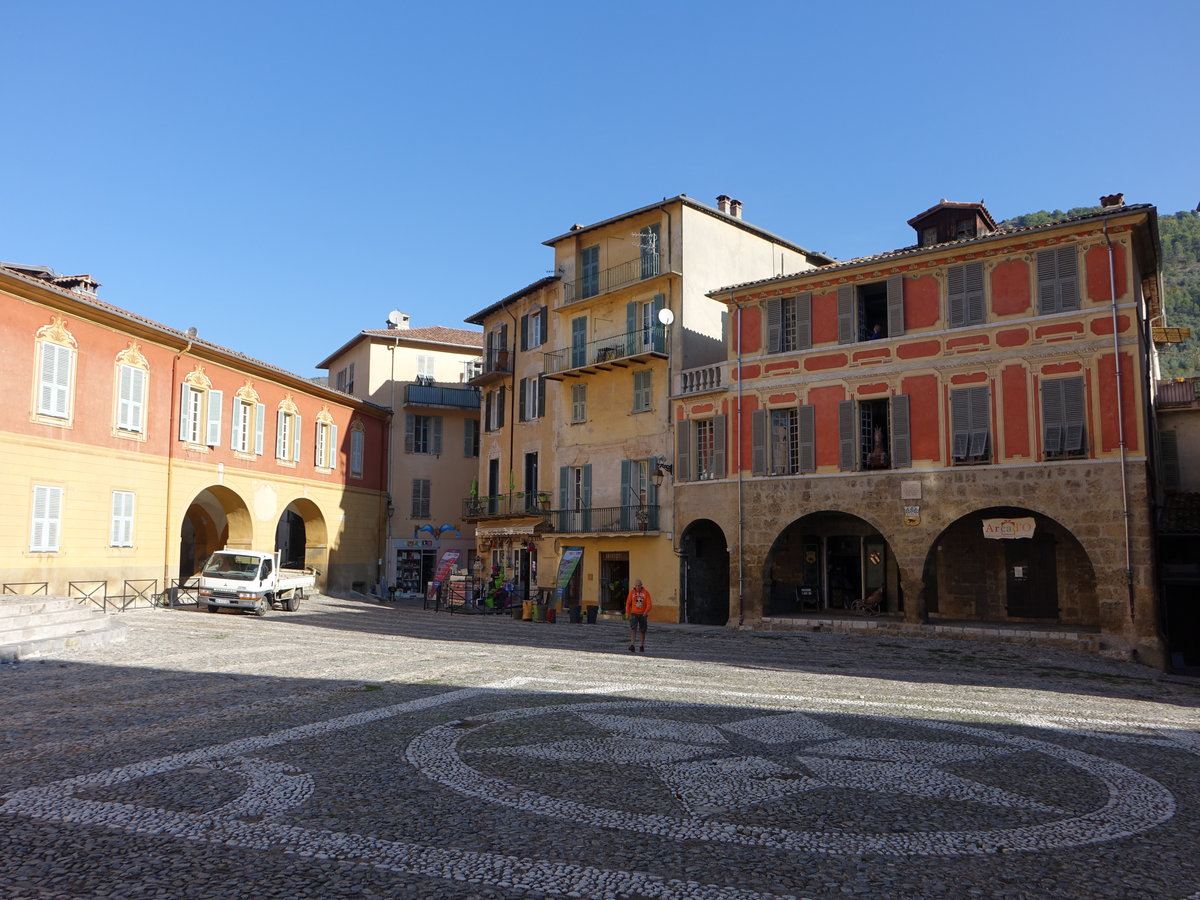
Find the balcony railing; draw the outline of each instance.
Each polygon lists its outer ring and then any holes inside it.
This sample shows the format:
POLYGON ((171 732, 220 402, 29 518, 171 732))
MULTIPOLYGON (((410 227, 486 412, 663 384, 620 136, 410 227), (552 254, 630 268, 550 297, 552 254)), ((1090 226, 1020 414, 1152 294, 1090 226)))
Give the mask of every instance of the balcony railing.
POLYGON ((581 279, 563 283, 564 306, 659 275, 661 268, 658 253, 647 254, 616 266, 605 269, 592 274, 585 274, 581 279))
POLYGON ((481 368, 471 379, 471 384, 481 384, 491 381, 497 376, 508 376, 512 374, 515 354, 513 350, 508 348, 489 349, 484 352, 481 361, 481 368))
POLYGON ((654 354, 665 355, 666 341, 666 331, 664 325, 656 324, 651 327, 581 343, 544 354, 544 374, 550 375, 573 369, 578 369, 615 363, 620 360, 644 354, 654 354))
POLYGON ((720 390, 722 386, 722 363, 708 366, 699 367, 682 371, 679 376, 679 391, 680 395, 720 390))
POLYGON ((463 501, 463 520, 473 522, 518 517, 539 516, 546 520, 557 533, 595 533, 659 531, 660 506, 647 504, 579 509, 549 509, 549 493, 535 493, 514 492, 500 495, 469 497, 463 501))
POLYGON ((448 386, 408 384, 405 393, 405 405, 410 406, 422 406, 449 407, 465 409, 478 409, 480 405, 480 390, 473 386, 448 386))

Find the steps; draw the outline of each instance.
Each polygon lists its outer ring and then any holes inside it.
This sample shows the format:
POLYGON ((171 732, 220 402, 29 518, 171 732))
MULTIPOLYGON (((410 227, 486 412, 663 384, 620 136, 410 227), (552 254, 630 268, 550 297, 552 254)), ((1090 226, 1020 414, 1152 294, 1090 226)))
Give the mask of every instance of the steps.
POLYGON ((75 599, 60 597, 5 595, 0 598, 0 661, 11 661, 48 655, 64 650, 93 648, 124 639, 129 628, 98 609, 83 606, 75 599))

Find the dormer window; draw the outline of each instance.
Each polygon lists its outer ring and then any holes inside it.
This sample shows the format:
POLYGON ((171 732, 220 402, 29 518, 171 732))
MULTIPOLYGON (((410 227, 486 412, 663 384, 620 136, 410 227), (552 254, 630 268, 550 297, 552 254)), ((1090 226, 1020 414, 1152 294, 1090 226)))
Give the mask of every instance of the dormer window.
POLYGON ((975 223, 973 219, 961 219, 956 222, 955 235, 956 240, 975 237, 975 223))
POLYGON ((931 246, 938 243, 938 232, 936 226, 931 226, 923 229, 921 233, 920 246, 931 246))

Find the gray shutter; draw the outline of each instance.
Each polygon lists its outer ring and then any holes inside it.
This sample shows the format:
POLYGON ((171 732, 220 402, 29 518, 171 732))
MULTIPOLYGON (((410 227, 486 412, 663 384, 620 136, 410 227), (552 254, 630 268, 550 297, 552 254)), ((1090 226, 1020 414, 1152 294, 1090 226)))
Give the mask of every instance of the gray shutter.
POLYGON ((520 378, 518 385, 518 421, 523 422, 527 420, 527 404, 528 378, 520 378))
POLYGON ((887 278, 887 327, 888 337, 894 337, 904 333, 904 306, 903 302, 904 290, 904 279, 902 275, 895 275, 887 278))
POLYGON ((222 415, 223 391, 209 390, 208 397, 206 445, 214 447, 220 443, 220 435, 222 415))
POLYGON ((1161 465, 1162 487, 1169 491, 1178 491, 1180 487, 1180 464, 1178 448, 1177 432, 1173 430, 1164 430, 1159 432, 1159 438, 1161 465))
POLYGON ((727 418, 723 414, 713 417, 713 445, 714 449, 712 478, 725 478, 727 462, 726 457, 726 426, 727 418))
POLYGON ((800 350, 810 349, 812 345, 811 292, 799 293, 794 299, 796 328, 796 345, 795 349, 800 350))
POLYGON ((691 470, 693 430, 691 421, 686 419, 678 422, 676 426, 676 457, 674 474, 676 481, 690 481, 694 479, 691 470))
POLYGON ((415 419, 414 415, 406 412, 405 417, 404 446, 405 453, 413 453, 415 446, 415 419))
POLYGON ((988 451, 990 428, 990 416, 989 389, 985 386, 970 388, 969 400, 970 404, 970 442, 969 455, 976 458, 985 455, 988 451))
POLYGON ((548 310, 544 306, 537 314, 540 321, 539 336, 539 345, 544 344, 548 339, 548 310))
POLYGON ((1063 450, 1070 453, 1077 453, 1084 449, 1085 417, 1085 401, 1084 380, 1082 376, 1063 379, 1063 402, 1065 429, 1063 450))
POLYGON ((844 471, 858 470, 857 436, 856 419, 856 403, 852 400, 839 402, 838 409, 839 437, 839 468, 844 471))
POLYGON ((852 285, 843 285, 838 287, 837 298, 838 322, 838 340, 839 344, 853 343, 856 339, 854 318, 854 289, 852 285))
POLYGON ((767 438, 769 418, 769 410, 760 409, 752 412, 751 417, 752 449, 752 456, 751 475, 767 475, 767 438))
POLYGON ((782 331, 781 298, 771 298, 766 301, 767 321, 767 352, 780 352, 782 348, 782 331))
POLYGON ((966 322, 965 272, 963 266, 954 266, 946 270, 947 286, 947 311, 949 323, 949 327, 962 327, 966 322))
POLYGON ((964 281, 965 295, 964 299, 966 324, 984 324, 986 317, 983 262, 974 262, 964 265, 964 281))
POLYGON ((799 472, 804 473, 810 473, 816 471, 815 458, 815 407, 811 405, 802 405, 798 409, 799 472))
POLYGON ((1059 305, 1057 287, 1057 261, 1055 249, 1038 251, 1037 258, 1038 307, 1039 314, 1047 314, 1059 311, 1059 305))
POLYGON ((1063 398, 1063 380, 1049 380, 1041 382, 1043 434, 1043 445, 1044 453, 1059 453, 1063 448, 1064 415, 1063 398))
POLYGON ((897 468, 906 468, 911 467, 911 449, 909 397, 905 395, 897 395, 891 398, 891 449, 892 467, 897 468))
POLYGON ((619 503, 620 529, 628 531, 632 529, 633 525, 632 509, 631 505, 637 505, 640 499, 633 493, 631 483, 631 471, 633 464, 632 460, 623 460, 621 461, 620 476, 620 499, 619 503))
POLYGON ((520 349, 523 351, 529 349, 529 314, 523 314, 520 319, 520 349))
POLYGON ((432 451, 434 455, 440 455, 442 451, 443 421, 443 416, 434 416, 432 419, 433 432, 432 439, 432 451))
POLYGON ((1058 305, 1060 310, 1073 310, 1079 308, 1077 257, 1075 245, 1057 248, 1056 253, 1058 289, 1058 305))
POLYGON ((954 389, 950 393, 951 405, 952 459, 963 459, 967 456, 969 448, 970 426, 970 408, 969 389, 954 389))
POLYGON ((256 455, 262 455, 264 451, 265 411, 265 404, 260 403, 256 405, 255 432, 255 440, 254 451, 256 455))

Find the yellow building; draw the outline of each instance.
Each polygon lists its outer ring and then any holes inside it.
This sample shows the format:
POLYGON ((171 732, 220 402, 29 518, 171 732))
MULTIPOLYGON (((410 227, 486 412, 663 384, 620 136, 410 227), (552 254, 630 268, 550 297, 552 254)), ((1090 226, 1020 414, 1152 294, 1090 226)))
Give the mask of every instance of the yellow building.
POLYGON ((478 492, 464 499, 464 516, 477 522, 480 549, 522 598, 536 588, 561 587, 561 606, 598 606, 603 611, 620 613, 631 578, 641 578, 654 597, 652 619, 680 621, 678 552, 667 485, 660 489, 659 480, 670 477, 674 440, 669 400, 684 370, 695 372, 724 360, 725 307, 706 296, 715 286, 805 270, 829 260, 742 221, 740 203, 722 195, 716 209, 681 195, 589 225, 577 225, 544 243, 554 250, 554 273, 499 301, 467 319, 485 329, 483 367, 475 382, 483 391, 483 427, 478 492))
POLYGON ((146 601, 165 588, 186 585, 212 550, 225 546, 280 551, 286 563, 316 567, 319 589, 335 591, 371 584, 378 578, 379 537, 385 505, 383 460, 387 451, 386 410, 274 367, 100 301, 91 276, 59 276, 44 267, 0 266, 0 316, 4 320, 0 365, 10 397, 0 437, 0 499, 7 514, 0 522, 0 581, 4 593, 43 593, 78 596, 108 607, 146 601))
POLYGON ((363 330, 317 366, 331 372, 330 381, 338 389, 394 411, 386 465, 388 500, 384 539, 385 551, 380 593, 394 586, 398 595, 420 595, 435 576, 437 562, 449 551, 458 552, 458 567, 469 567, 475 551, 474 528, 462 519, 461 498, 477 474, 480 436, 480 389, 469 383, 478 371, 482 332, 441 326, 410 327, 410 316, 395 310, 388 315, 387 328, 363 330))

